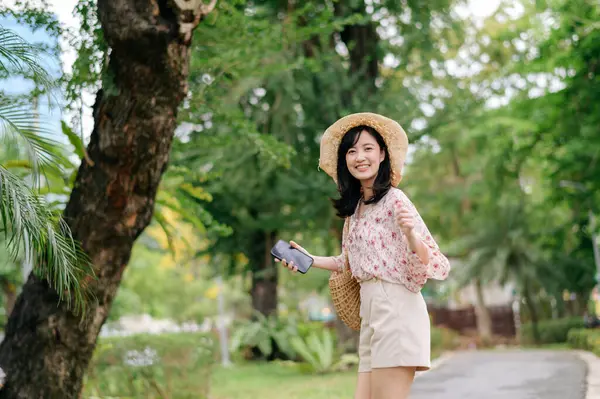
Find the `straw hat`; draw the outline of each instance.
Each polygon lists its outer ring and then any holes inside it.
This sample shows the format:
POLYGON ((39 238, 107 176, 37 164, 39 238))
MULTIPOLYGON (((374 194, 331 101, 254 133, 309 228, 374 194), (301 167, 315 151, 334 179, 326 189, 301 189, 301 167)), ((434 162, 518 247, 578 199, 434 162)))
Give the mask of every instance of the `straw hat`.
POLYGON ((372 113, 354 113, 341 118, 328 128, 325 132, 321 140, 320 149, 319 167, 332 177, 337 185, 337 166, 338 148, 344 135, 351 129, 357 126, 365 125, 373 128, 381 135, 387 146, 390 159, 390 163, 392 171, 391 176, 391 182, 394 187, 398 185, 402 178, 402 171, 406 156, 408 145, 408 139, 406 134, 401 125, 393 120, 378 114, 372 113))

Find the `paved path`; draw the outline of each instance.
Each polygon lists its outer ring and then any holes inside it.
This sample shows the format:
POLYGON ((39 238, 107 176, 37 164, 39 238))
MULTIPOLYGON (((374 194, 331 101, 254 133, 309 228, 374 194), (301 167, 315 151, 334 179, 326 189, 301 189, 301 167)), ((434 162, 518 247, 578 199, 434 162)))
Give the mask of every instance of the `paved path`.
POLYGON ((410 399, 585 399, 586 363, 572 352, 562 351, 512 350, 510 351, 482 351, 457 353, 438 367, 422 374, 415 381, 410 399))

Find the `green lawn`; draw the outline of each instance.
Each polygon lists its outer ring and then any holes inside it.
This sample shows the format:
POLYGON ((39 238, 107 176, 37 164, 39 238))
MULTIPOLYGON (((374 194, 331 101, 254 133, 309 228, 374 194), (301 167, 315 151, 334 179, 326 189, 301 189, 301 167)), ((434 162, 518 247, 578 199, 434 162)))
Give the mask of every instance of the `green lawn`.
MULTIPOLYGON (((291 362, 257 363, 234 364, 231 368, 217 367, 213 372, 211 383, 211 399, 326 399, 349 398, 353 397, 357 375, 356 367, 349 371, 320 375, 301 373, 291 362)), ((441 349, 433 348, 432 353, 432 360, 440 355, 441 349)))
POLYGON ((284 363, 259 363, 251 364, 235 365, 228 369, 218 368, 214 371, 211 386, 211 399, 218 399, 312 399, 349 398, 353 396, 356 380, 356 370, 339 373, 320 375, 303 374, 298 371, 294 367, 284 363))

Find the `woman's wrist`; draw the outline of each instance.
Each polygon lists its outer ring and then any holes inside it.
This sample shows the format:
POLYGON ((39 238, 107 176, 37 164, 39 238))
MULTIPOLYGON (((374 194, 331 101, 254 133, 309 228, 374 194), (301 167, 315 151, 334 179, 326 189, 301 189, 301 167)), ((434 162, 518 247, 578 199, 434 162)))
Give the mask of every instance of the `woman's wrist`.
POLYGON ((411 249, 414 253, 418 249, 419 249, 422 244, 422 240, 419 234, 414 230, 414 229, 410 231, 408 235, 406 235, 410 250, 411 249))
POLYGON ((429 264, 429 252, 427 247, 421 236, 413 228, 407 237, 408 244, 410 250, 418 256, 423 264, 429 264))
POLYGON ((340 267, 338 263, 335 258, 335 257, 312 256, 314 260, 313 262, 313 266, 317 268, 332 271, 339 271, 340 267))

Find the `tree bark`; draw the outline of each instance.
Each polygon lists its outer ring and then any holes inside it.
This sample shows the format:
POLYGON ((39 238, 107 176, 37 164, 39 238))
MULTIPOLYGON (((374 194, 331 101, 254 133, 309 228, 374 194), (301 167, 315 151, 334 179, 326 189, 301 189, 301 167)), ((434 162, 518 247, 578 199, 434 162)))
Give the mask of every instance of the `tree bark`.
POLYGON ((482 282, 480 278, 476 278, 474 283, 476 294, 476 300, 477 298, 475 309, 477 320, 477 326, 478 332, 481 338, 484 342, 490 340, 492 336, 492 323, 490 313, 485 303, 485 300, 483 292, 483 286, 482 282))
MULTIPOLYGON (((278 269, 273 260, 270 251, 275 243, 276 237, 276 232, 271 232, 257 231, 253 241, 255 250, 251 253, 250 262, 252 262, 252 277, 251 296, 253 309, 266 316, 277 316, 278 294, 278 269)), ((287 355, 280 350, 275 340, 271 337, 272 352, 265 360, 272 361, 278 359, 288 360, 287 355)), ((258 347, 252 347, 252 359, 263 359, 264 355, 258 347)))
POLYGON ((251 295, 253 308, 266 316, 276 314, 278 299, 277 295, 278 269, 274 264, 270 251, 275 242, 276 236, 275 232, 268 232, 258 231, 254 241, 256 250, 250 261, 253 262, 252 269, 252 280, 251 295))
MULTIPOLYGON (((355 24, 345 25, 340 34, 341 39, 345 44, 348 49, 350 65, 349 66, 349 75, 353 77, 359 77, 362 82, 366 83, 368 93, 375 93, 377 89, 375 82, 379 74, 378 44, 379 40, 375 22, 370 21, 363 24, 355 24)), ((339 1, 334 3, 335 14, 339 17, 347 17, 354 14, 366 15, 366 6, 364 1, 353 2, 351 1, 339 1)))
POLYGON ((541 338, 539 330, 538 321, 538 316, 536 307, 531 292, 530 283, 528 279, 526 278, 523 284, 523 296, 529 313, 533 336, 534 342, 538 346, 541 342, 541 338))
POLYGON ((97 337, 108 314, 135 241, 151 220, 156 192, 167 163, 176 121, 177 110, 187 91, 188 62, 192 31, 202 17, 215 5, 204 6, 197 0, 184 3, 190 10, 182 10, 169 0, 98 0, 98 13, 104 36, 110 48, 110 58, 102 89, 97 94, 93 112, 95 124, 87 151, 92 162, 82 161, 64 216, 73 233, 91 259, 97 279, 86 281, 96 300, 90 303, 83 319, 71 312, 45 280, 30 274, 7 325, 6 336, 0 347, 0 365, 7 375, 6 384, 0 392, 0 398, 76 398, 80 394, 84 374, 94 350, 97 337))

